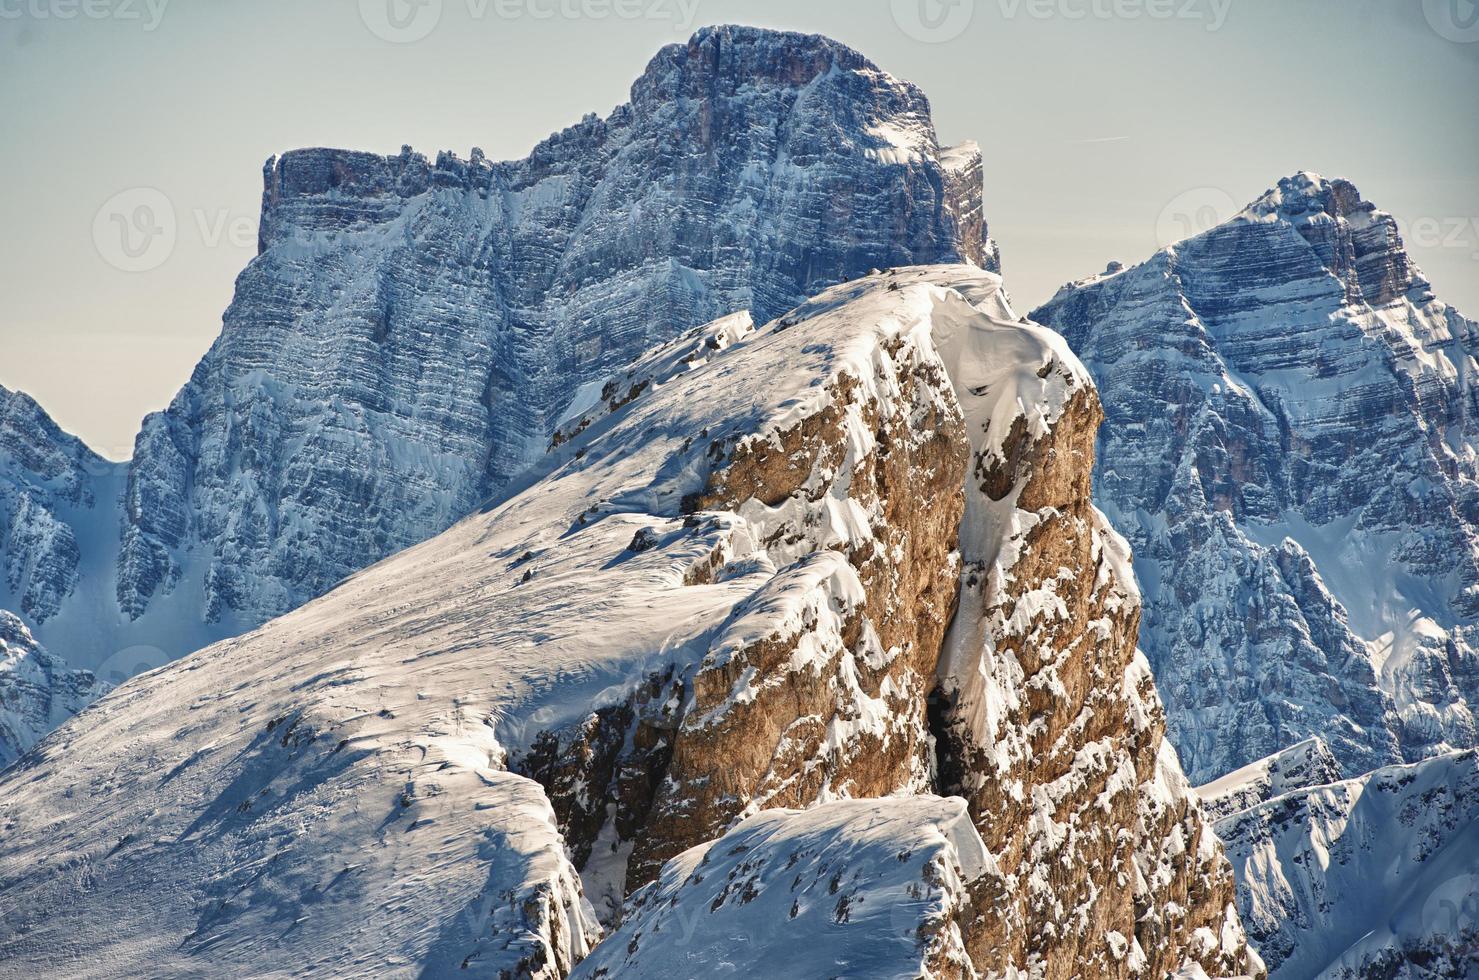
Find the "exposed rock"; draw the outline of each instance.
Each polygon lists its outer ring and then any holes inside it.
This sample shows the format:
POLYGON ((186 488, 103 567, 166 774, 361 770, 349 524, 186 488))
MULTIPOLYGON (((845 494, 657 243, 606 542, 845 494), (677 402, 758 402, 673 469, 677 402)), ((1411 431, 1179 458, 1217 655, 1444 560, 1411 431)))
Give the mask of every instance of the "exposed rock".
MULTIPOLYGON (((1126 546, 1089 502, 1095 431, 1103 415, 1087 373, 1060 338, 1035 325, 1021 324, 1005 339, 964 323, 955 331, 935 331, 972 435, 974 464, 967 484, 960 603, 942 660, 934 715, 941 748, 940 789, 967 798, 995 869, 976 886, 975 920, 965 932, 976 968, 990 975, 1073 976, 1163 976, 1191 963, 1215 974, 1259 973, 1260 966, 1247 950, 1233 907, 1233 877, 1163 734, 1165 724, 1146 663, 1136 650, 1139 604, 1126 546)), ((999 325, 1017 320, 1004 304, 996 312, 999 325)))
POLYGON ((105 692, 108 686, 98 681, 90 672, 70 669, 36 642, 22 621, 11 613, 0 610, 0 769, 8 766, 46 734, 105 692))
POLYGON ((405 149, 398 157, 325 149, 295 150, 267 164, 258 257, 242 272, 220 336, 169 408, 145 421, 130 474, 116 593, 127 617, 142 617, 168 594, 203 595, 203 605, 182 612, 223 624, 220 636, 250 627, 320 594, 346 575, 447 528, 539 458, 550 432, 578 391, 684 330, 741 307, 767 321, 818 290, 878 267, 994 255, 982 221, 979 150, 938 147, 924 94, 829 38, 714 26, 660 51, 631 89, 631 102, 551 136, 525 159, 498 164, 441 153, 434 161, 405 149))
POLYGON ((10 606, 39 624, 55 615, 63 600, 77 587, 81 554, 75 517, 97 505, 97 481, 114 467, 64 431, 29 396, 0 387, 0 607, 10 606))
MULTIPOLYGON (((1120 546, 1086 504, 1095 409, 1086 374, 1055 335, 1017 322, 994 275, 965 266, 899 270, 835 288, 759 329, 743 314, 724 318, 657 349, 602 387, 606 399, 569 419, 539 469, 450 531, 353 577, 327 596, 257 630, 127 683, 0 776, 0 890, 15 902, 0 923, 0 973, 196 975, 224 968, 340 975, 368 962, 439 974, 464 963, 486 974, 562 976, 599 935, 583 890, 609 919, 631 886, 658 876, 658 860, 733 830, 814 827, 844 850, 856 843, 862 813, 889 811, 887 842, 948 836, 960 873, 939 841, 878 877, 826 884, 834 923, 869 922, 869 898, 918 879, 930 884, 888 948, 928 970, 1066 976, 1090 962, 1113 975, 1158 974, 1173 966, 1252 967, 1226 897, 1228 872, 1161 735, 1149 674, 1133 656, 1133 595, 1120 546), (1043 705, 1040 719, 1014 707, 979 731, 1012 751, 1047 737, 1031 772, 970 756, 968 813, 991 852, 966 862, 955 803, 927 800, 934 762, 925 711, 961 567, 953 553, 961 526, 970 554, 992 565, 994 586, 972 586, 955 626, 1054 672, 992 677, 1001 699, 1043 705), (1064 617, 1016 589, 1045 574, 1036 550, 1063 564, 1064 617), (760 810, 816 806, 825 812, 740 823, 760 810), (839 796, 891 795, 860 810, 833 809, 839 796), (1008 488, 1001 501, 977 491, 975 479, 1008 488)), ((943 727, 978 756, 994 743, 962 741, 970 705, 959 683, 943 727)), ((780 879, 775 868, 749 867, 719 908, 780 879)), ((950 664, 975 669, 992 649, 955 640, 950 664)), ((678 855, 656 888, 693 886, 678 855)))
POLYGON ((1032 317, 1060 331, 1094 374, 1107 411, 1095 477, 1096 499, 1131 542, 1146 601, 1141 639, 1168 709, 1171 738, 1192 777, 1202 783, 1318 734, 1347 773, 1476 744, 1472 705, 1479 696, 1479 653, 1474 642, 1479 603, 1479 403, 1473 383, 1478 327, 1438 300, 1404 252, 1392 218, 1363 201, 1349 183, 1302 173, 1286 179, 1230 221, 1160 252, 1142 264, 1069 285, 1032 317))

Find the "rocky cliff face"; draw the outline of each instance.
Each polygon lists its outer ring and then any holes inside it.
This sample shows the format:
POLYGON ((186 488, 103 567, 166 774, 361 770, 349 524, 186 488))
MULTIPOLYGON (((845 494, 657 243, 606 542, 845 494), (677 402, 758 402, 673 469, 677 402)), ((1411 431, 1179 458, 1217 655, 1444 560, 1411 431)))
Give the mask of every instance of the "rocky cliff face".
POLYGON ((1270 786, 1263 776, 1317 752, 1292 752, 1202 789, 1209 806, 1222 814, 1215 825, 1238 874, 1241 916, 1274 977, 1470 977, 1479 963, 1479 759, 1472 750, 1439 755, 1417 764, 1384 768, 1354 779, 1321 783, 1311 768, 1295 764, 1299 776, 1284 786, 1270 786))
MULTIPOLYGON (((682 918, 730 963, 765 952, 736 945, 727 924, 761 916, 783 934, 818 921, 875 923, 882 897, 908 893, 888 955, 943 976, 1009 972, 1066 977, 1090 961, 1115 975, 1157 975, 1172 967, 1257 969, 1227 902, 1228 871, 1159 732, 1153 688, 1133 650, 1134 598, 1120 545, 1088 506, 1084 478, 1096 414, 1087 375, 1055 335, 1016 321, 989 272, 954 266, 880 274, 835 288, 761 328, 741 313, 687 333, 616 375, 560 429, 547 460, 483 511, 257 631, 131 681, 41 745, 0 780, 0 889, 16 900, 0 923, 0 974, 60 968, 84 976, 142 968, 156 975, 193 975, 223 966, 341 975, 369 964, 542 977, 567 975, 634 887, 655 880, 621 928, 646 934, 682 918), (883 815, 867 853, 895 855, 886 870, 869 861, 840 875, 831 856, 857 852, 871 816, 836 801, 866 795, 883 815), (946 770, 969 792, 964 803, 930 797, 946 770), (769 858, 803 862, 815 879, 798 885, 769 858), (697 880, 707 864, 733 873, 732 889, 697 880), (979 701, 973 673, 996 665, 993 693, 979 701), (949 767, 936 761, 929 724, 954 747, 949 767), (960 602, 952 641, 943 640, 960 581, 972 583, 960 602), (1014 752, 1040 745, 1044 764, 1029 770, 1014 752)), ((622 934, 589 969, 682 950, 622 934)))
POLYGON ((981 215, 979 151, 939 148, 924 95, 839 43, 817 37, 721 26, 661 50, 631 89, 631 100, 603 120, 590 116, 511 163, 404 152, 394 157, 324 149, 293 151, 266 166, 259 257, 242 273, 219 339, 169 409, 146 420, 129 477, 117 593, 123 612, 136 619, 171 592, 198 596, 198 617, 250 627, 323 592, 349 572, 443 530, 540 457, 551 431, 578 390, 684 330, 739 308, 767 320, 823 288, 879 266, 991 256, 981 215))
MULTIPOLYGON (((0 563, 0 603, 18 610, 35 622, 43 623, 55 615, 63 600, 77 587, 82 556, 76 517, 99 506, 99 479, 116 468, 92 452, 82 442, 62 431, 35 401, 25 394, 0 387, 0 563)), ((100 503, 106 511, 113 502, 105 497, 100 503)))
POLYGON ((1146 600, 1141 638, 1167 706, 1170 735, 1191 775, 1204 782, 1313 735, 1320 735, 1348 774, 1475 743, 1472 707, 1479 695, 1479 657, 1473 645, 1479 583, 1479 438, 1473 356, 1479 328, 1437 299, 1404 252, 1393 219, 1361 199, 1351 184, 1301 173, 1285 180, 1227 223, 1158 253, 1139 265, 1069 285, 1032 316, 1062 333, 1095 376, 1106 410, 1095 477, 1096 499, 1131 542, 1146 600))
POLYGON ((0 769, 8 766, 46 734, 105 692, 108 688, 87 671, 73 670, 38 644, 22 621, 11 613, 0 610, 0 769))
POLYGON ((941 749, 940 789, 966 798, 994 862, 975 887, 975 917, 966 933, 973 960, 985 975, 1006 975, 1015 970, 1046 976, 1163 976, 1192 962, 1214 974, 1254 972, 1233 909, 1233 880, 1164 735, 1160 705, 1144 659, 1136 649, 1139 603, 1125 544, 1089 502, 1095 436, 1102 414, 1088 374, 1060 338, 1035 325, 1019 324, 1000 296, 971 299, 995 307, 995 325, 937 315, 936 337, 963 408, 973 447, 960 545, 963 563, 959 606, 940 665, 934 712, 941 749))
POLYGON ((98 546, 98 525, 116 532, 115 490, 122 467, 99 458, 77 439, 63 432, 29 396, 0 387, 0 649, 0 766, 7 765, 34 742, 101 692, 90 673, 73 671, 38 645, 24 622, 5 609, 17 610, 35 624, 51 622, 85 577, 97 568, 85 561, 85 553, 106 551, 98 546))

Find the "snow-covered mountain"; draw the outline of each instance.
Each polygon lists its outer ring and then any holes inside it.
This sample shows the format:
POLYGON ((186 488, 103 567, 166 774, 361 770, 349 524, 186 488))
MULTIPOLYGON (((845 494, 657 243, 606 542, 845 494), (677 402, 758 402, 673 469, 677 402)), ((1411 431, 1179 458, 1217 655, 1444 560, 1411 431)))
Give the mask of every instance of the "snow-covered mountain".
POLYGON ((990 859, 962 800, 914 796, 887 800, 837 800, 806 810, 769 809, 746 819, 722 837, 689 850, 666 864, 659 878, 633 896, 631 911, 616 932, 576 968, 573 977, 600 980, 619 977, 695 977, 730 974, 742 963, 744 976, 805 979, 842 975, 881 978, 955 977, 972 975, 965 939, 970 920, 971 886, 987 874, 990 859))
POLYGON ((1479 702, 1479 407, 1474 382, 1479 327, 1437 299, 1404 250, 1393 219, 1363 200, 1350 183, 1302 173, 1286 179, 1222 225, 1162 250, 1147 261, 1066 286, 1032 317, 1062 333, 1096 378, 1108 418, 1100 437, 1095 499, 1133 544, 1136 570, 1146 597, 1142 641, 1167 706, 1171 738, 1193 778, 1202 783, 1313 735, 1320 735, 1348 775, 1476 744, 1474 705, 1479 702))
MULTIPOLYGON (((1241 916, 1274 978, 1471 978, 1479 975, 1479 754, 1469 750, 1438 755, 1419 763, 1383 768, 1354 779, 1320 784, 1317 768, 1298 767, 1303 777, 1273 788, 1261 777, 1271 766, 1260 762, 1200 790, 1207 807, 1223 814, 1215 825, 1238 874, 1241 916)), ((1283 763, 1319 754, 1303 748, 1284 755, 1283 763)))
POLYGON ((36 642, 23 622, 13 614, 0 609, 0 768, 7 766, 44 736, 107 690, 107 684, 98 682, 91 672, 71 669, 36 642))
POLYGON ((0 386, 0 574, 0 606, 13 608, 37 623, 53 618, 62 603, 75 590, 82 575, 82 550, 90 515, 100 511, 105 522, 117 511, 102 484, 123 467, 108 463, 74 437, 62 431, 32 398, 0 386))
POLYGON ((1336 782, 1342 778, 1339 764, 1323 740, 1316 735, 1268 757, 1252 763, 1199 788, 1198 792, 1205 813, 1214 820, 1296 790, 1336 782))
POLYGON ((1168 972, 1258 973, 1233 907, 1232 875, 1170 750, 1146 664, 1134 649, 1138 604, 1124 545, 1089 504, 1087 476, 1099 412, 1087 373, 1055 333, 1017 321, 992 273, 955 265, 884 272, 835 288, 762 327, 738 313, 686 333, 619 372, 562 425, 545 460, 486 508, 260 629, 131 680, 74 719, 0 776, 0 976, 192 976, 226 970, 256 974, 564 976, 594 947, 590 976, 617 975, 624 963, 671 973, 721 961, 747 976, 776 963, 758 928, 801 941, 795 965, 845 958, 862 928, 878 961, 915 977, 992 974, 1160 976, 1168 972), (608 947, 594 945, 623 898, 648 882, 608 947))
POLYGON ((980 152, 974 145, 939 147, 924 94, 827 37, 718 26, 660 51, 632 87, 630 102, 554 135, 521 160, 493 164, 475 149, 469 159, 311 149, 288 152, 265 167, 259 255, 240 276, 219 337, 168 409, 147 418, 128 467, 106 464, 60 430, 26 397, 0 391, 0 605, 22 615, 40 641, 69 662, 114 682, 289 611, 358 569, 446 529, 537 458, 568 404, 612 371, 694 325, 743 307, 768 320, 825 287, 895 263, 969 260, 996 267, 982 214, 980 152), (20 461, 21 478, 12 478, 6 454, 20 461))
POLYGON ((117 554, 106 537, 117 534, 117 497, 123 466, 105 461, 64 431, 29 396, 0 387, 0 767, 7 765, 34 742, 102 692, 91 673, 72 670, 36 642, 23 620, 6 609, 17 611, 37 624, 51 620, 67 597, 99 569, 98 554, 117 554))
POLYGON ((521 160, 499 163, 441 153, 433 162, 405 147, 398 157, 320 148, 287 153, 266 167, 259 255, 241 275, 219 338, 169 408, 144 422, 129 479, 117 601, 134 618, 174 590, 188 593, 200 618, 255 625, 320 594, 348 573, 449 527, 540 456, 550 433, 577 391, 682 331, 741 308, 766 321, 827 286, 888 265, 984 258, 991 250, 981 218, 979 152, 972 148, 941 151, 924 94, 830 38, 718 26, 660 51, 632 87, 630 102, 554 135, 521 160))

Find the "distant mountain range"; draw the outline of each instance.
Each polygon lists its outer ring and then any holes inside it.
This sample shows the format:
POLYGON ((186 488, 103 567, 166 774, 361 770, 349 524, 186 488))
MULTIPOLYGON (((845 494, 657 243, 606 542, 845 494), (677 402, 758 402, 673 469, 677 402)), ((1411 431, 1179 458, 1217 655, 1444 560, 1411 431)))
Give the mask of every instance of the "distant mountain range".
POLYGON ((129 464, 102 461, 23 394, 0 389, 0 742, 0 821, 0 977, 256 974, 567 977, 777 975, 1209 977, 1273 976, 1454 975, 1479 967, 1478 920, 1459 893, 1478 873, 1471 848, 1479 591, 1478 326, 1438 300, 1406 253, 1393 221, 1343 181, 1296 173, 1224 223, 1127 267, 1069 284, 1027 319, 1011 309, 983 215, 981 150, 938 145, 925 96, 835 40, 718 26, 662 50, 608 118, 588 117, 512 162, 306 148, 267 161, 258 255, 240 276, 220 336, 168 408, 146 419, 129 464))

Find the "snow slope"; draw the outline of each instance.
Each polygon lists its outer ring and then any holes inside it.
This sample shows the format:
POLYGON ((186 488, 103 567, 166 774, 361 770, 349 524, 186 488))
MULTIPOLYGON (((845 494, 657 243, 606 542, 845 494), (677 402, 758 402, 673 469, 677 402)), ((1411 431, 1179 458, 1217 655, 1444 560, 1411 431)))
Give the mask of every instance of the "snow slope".
POLYGON ((833 976, 864 976, 881 980, 974 976, 960 926, 970 903, 969 884, 986 871, 989 859, 962 800, 920 796, 906 799, 835 801, 805 811, 774 809, 747 818, 717 840, 690 849, 665 865, 660 878, 635 895, 622 926, 575 970, 575 978, 740 976, 806 979, 833 976))
POLYGON ((1167 706, 1172 739, 1195 781, 1206 782, 1310 736, 1320 736, 1348 774, 1476 744, 1473 706, 1479 698, 1479 411, 1479 390, 1474 385, 1479 326, 1440 301, 1405 252, 1393 218, 1362 199, 1350 183, 1301 172, 1284 180, 1226 223, 1167 248, 1138 265, 1067 285, 1032 317, 1061 332, 1093 372, 1106 408, 1095 478, 1095 498, 1131 542, 1146 604, 1141 638, 1167 706))
POLYGON ((1265 759, 1259 760, 1201 787, 1197 791, 1207 815, 1214 820, 1297 790, 1338 781, 1341 777, 1339 765, 1323 741, 1317 737, 1311 737, 1265 759))
MULTIPOLYGON (((0 976, 187 976, 211 973, 408 976, 460 972, 561 977, 599 936, 598 918, 674 858, 762 809, 806 807, 852 797, 890 798, 899 842, 933 835, 940 805, 912 800, 931 791, 936 763, 926 710, 961 569, 955 554, 970 460, 1003 460, 996 478, 1020 504, 1066 416, 1036 403, 1042 389, 1084 374, 1051 333, 1015 321, 993 274, 962 265, 887 272, 838 287, 760 328, 741 313, 693 330, 612 378, 585 412, 569 418, 540 468, 449 531, 354 576, 329 594, 252 632, 131 680, 53 734, 0 778, 0 976), (946 370, 965 371, 973 386, 966 416, 946 370), (1007 435, 965 428, 998 419, 1007 435)), ((1035 929, 1054 916, 1053 883, 1073 902, 1073 943, 1005 963, 1033 974, 1062 975, 1079 946, 1093 946, 1119 976, 1155 963, 1243 964, 1242 932, 1221 900, 1229 873, 1159 737, 1153 690, 1124 628, 1114 655, 1137 667, 1111 676, 1103 698, 1090 671, 1073 680, 1074 695, 1128 734, 1080 753, 1111 765, 1059 766, 1079 736, 1055 731, 1042 769, 997 785, 1040 801, 1032 825, 1008 826, 1009 845, 974 878, 960 945, 978 964, 999 962, 992 940, 1022 908, 1035 929), (1119 840, 1115 854, 1097 855, 1063 840, 1119 840), (1153 760, 1143 775, 1120 757, 1139 748, 1153 760), (1136 692, 1116 721, 1122 684, 1136 692)), ((1036 540, 990 530, 1017 555, 1006 576, 1024 582, 1036 540)), ((968 807, 978 831, 1003 834, 988 790, 968 807)), ((1062 665, 1084 656, 1103 634, 1088 625, 1062 665)), ((839 847, 857 834, 856 822, 839 821, 839 847)), ((1013 716, 1007 738, 1037 738, 1013 716)))
MULTIPOLYGON (((1239 878, 1239 903, 1243 920, 1274 978, 1350 978, 1370 976, 1420 978, 1479 976, 1479 755, 1469 750, 1439 755, 1416 764, 1383 768, 1354 779, 1294 789, 1243 809, 1229 811, 1215 824, 1239 878)), ((1219 788, 1203 788, 1210 807, 1219 807, 1219 788)))
POLYGON ((766 321, 824 288, 881 266, 924 261, 996 262, 982 214, 979 148, 938 146, 925 95, 845 46, 823 37, 738 27, 710 27, 657 53, 620 107, 551 135, 522 160, 492 163, 482 153, 392 156, 319 148, 289 151, 265 166, 259 254, 242 273, 215 343, 168 408, 145 419, 130 465, 109 465, 63 434, 25 397, 0 391, 0 455, 22 444, 50 489, 38 494, 30 477, 11 486, 0 458, 0 606, 21 614, 40 641, 69 662, 115 682, 285 613, 369 564, 448 528, 536 460, 576 393, 685 330, 742 307, 766 321), (61 472, 80 464, 91 482, 61 472))

